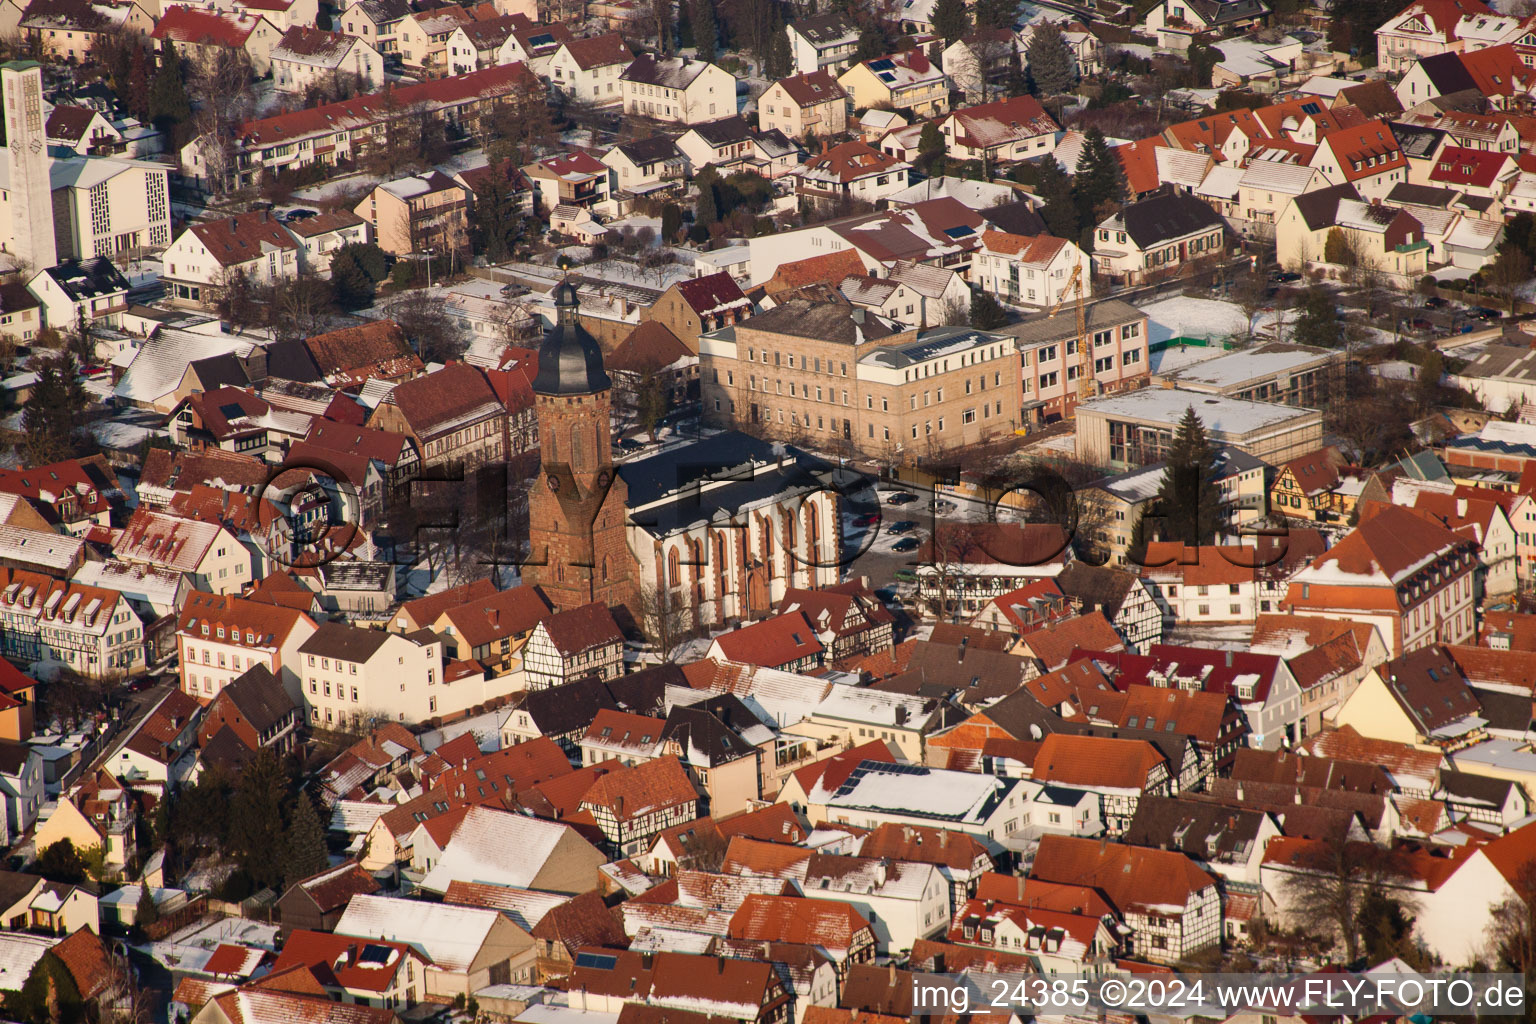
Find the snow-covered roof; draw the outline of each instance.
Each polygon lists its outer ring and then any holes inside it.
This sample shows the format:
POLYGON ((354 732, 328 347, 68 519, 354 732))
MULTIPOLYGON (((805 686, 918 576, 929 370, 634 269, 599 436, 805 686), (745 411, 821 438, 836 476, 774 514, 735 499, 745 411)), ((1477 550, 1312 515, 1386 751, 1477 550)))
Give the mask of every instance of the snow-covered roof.
POLYGON ((407 944, 427 956, 437 968, 450 973, 467 972, 489 937, 490 931, 501 916, 498 911, 363 894, 353 897, 335 929, 336 934, 381 939, 407 944))
POLYGON ((982 774, 937 769, 914 765, 889 764, 869 761, 862 764, 825 801, 827 807, 886 812, 897 816, 933 818, 965 826, 983 824, 993 811, 1023 781, 982 774))
POLYGON ((34 935, 17 932, 2 932, 0 936, 0 991, 19 991, 42 956, 60 940, 55 937, 34 935))
POLYGON ((134 353, 134 358, 114 389, 114 397, 124 401, 151 404, 162 400, 173 393, 180 384, 191 362, 228 353, 244 358, 257 346, 252 340, 236 336, 199 334, 173 329, 163 329, 134 353))
POLYGON ((1146 388, 1137 391, 1095 400, 1085 405, 1083 410, 1118 418, 1128 418, 1168 424, 1177 423, 1188 408, 1193 407, 1204 424, 1208 435, 1241 436, 1254 431, 1272 428, 1299 418, 1318 415, 1317 410, 1230 398, 1178 389, 1146 388))
POLYGON ((421 888, 431 892, 445 892, 452 881, 476 882, 528 888, 546 864, 561 839, 568 832, 568 826, 495 809, 477 806, 471 808, 453 833, 437 863, 421 882, 421 888))

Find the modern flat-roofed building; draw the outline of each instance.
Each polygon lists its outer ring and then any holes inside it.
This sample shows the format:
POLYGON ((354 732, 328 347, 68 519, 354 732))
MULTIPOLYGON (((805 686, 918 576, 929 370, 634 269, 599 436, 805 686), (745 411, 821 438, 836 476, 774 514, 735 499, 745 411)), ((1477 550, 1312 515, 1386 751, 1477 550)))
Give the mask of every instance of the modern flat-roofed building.
POLYGON ((1322 415, 1320 410, 1217 396, 1175 388, 1145 388, 1138 391, 1098 399, 1076 409, 1076 457, 1082 461, 1115 469, 1131 468, 1166 458, 1181 419, 1188 408, 1194 408, 1212 445, 1228 445, 1274 465, 1295 458, 1322 445, 1322 415))
POLYGON ((1319 407, 1326 402, 1336 385, 1342 385, 1345 363, 1344 352, 1281 342, 1274 342, 1240 350, 1154 377, 1152 383, 1189 391, 1259 402, 1275 402, 1293 406, 1319 407))

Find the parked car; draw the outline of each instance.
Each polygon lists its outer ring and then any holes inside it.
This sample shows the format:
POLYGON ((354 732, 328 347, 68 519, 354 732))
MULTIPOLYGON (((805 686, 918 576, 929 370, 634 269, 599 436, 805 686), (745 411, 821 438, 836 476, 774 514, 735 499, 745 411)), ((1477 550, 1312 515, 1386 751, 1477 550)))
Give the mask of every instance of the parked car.
POLYGON ((892 546, 892 550, 898 552, 907 552, 916 550, 920 546, 918 540, 913 537, 903 537, 895 542, 892 546))
POLYGON ((1433 296, 1426 299, 1423 304, 1423 307, 1429 309, 1436 309, 1441 308, 1447 305, 1447 300, 1438 296, 1433 296))
POLYGON ((295 222, 311 218, 317 216, 317 211, 310 209, 306 209, 300 208, 288 212, 285 219, 289 222, 295 222))
POLYGON ((902 491, 890 494, 886 499, 887 504, 894 505, 903 505, 911 503, 917 500, 915 495, 902 491))
POLYGON ((874 590, 875 596, 885 604, 890 605, 896 605, 900 604, 900 595, 892 588, 887 587, 874 590))
POLYGON ((1416 331, 1429 331, 1434 328, 1434 324, 1429 320, 1423 317, 1419 317, 1411 320, 1409 324, 1410 329, 1416 331))
POLYGON ((622 438, 617 441, 617 445, 622 451, 629 452, 639 451, 645 447, 640 441, 633 438, 622 438))
POLYGON ((855 516, 852 520, 855 526, 864 527, 868 527, 874 525, 879 519, 878 513, 866 513, 855 516))
POLYGON ((1469 319, 1484 321, 1498 319, 1502 317, 1502 312, 1486 307, 1475 307, 1466 314, 1469 319))
POLYGON ((891 524, 887 529, 891 534, 903 534, 908 533, 915 529, 917 525, 916 521, 906 520, 901 520, 891 524))
POLYGON ((944 513, 952 512, 956 510, 958 506, 953 502, 946 499, 935 499, 931 505, 932 509, 937 512, 944 513))
POLYGON ((1278 283, 1292 283, 1301 280, 1302 274, 1295 272, 1278 272, 1271 275, 1271 279, 1278 283))
POLYGON ((894 577, 897 581, 904 582, 915 582, 917 578, 916 571, 906 568, 901 568, 894 573, 894 577))

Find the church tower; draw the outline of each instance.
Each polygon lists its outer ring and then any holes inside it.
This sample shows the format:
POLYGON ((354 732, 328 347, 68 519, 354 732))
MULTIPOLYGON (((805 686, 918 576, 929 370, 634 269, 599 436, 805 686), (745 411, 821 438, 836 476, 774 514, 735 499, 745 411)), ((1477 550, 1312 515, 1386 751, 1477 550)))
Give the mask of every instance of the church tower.
POLYGON ((542 466, 529 498, 531 552, 523 582, 539 586, 558 611, 594 602, 634 609, 636 569, 625 534, 627 488, 611 464, 611 381, 598 342, 581 326, 575 285, 562 281, 555 291, 557 323, 540 347, 537 372, 532 386, 539 429, 542 466))
POLYGON ((5 158, 9 175, 11 217, 9 240, 0 240, 0 246, 28 264, 34 273, 50 269, 57 264, 52 201, 49 174, 50 161, 42 112, 42 88, 41 65, 32 61, 13 61, 0 66, 0 91, 3 95, 6 142, 5 158))

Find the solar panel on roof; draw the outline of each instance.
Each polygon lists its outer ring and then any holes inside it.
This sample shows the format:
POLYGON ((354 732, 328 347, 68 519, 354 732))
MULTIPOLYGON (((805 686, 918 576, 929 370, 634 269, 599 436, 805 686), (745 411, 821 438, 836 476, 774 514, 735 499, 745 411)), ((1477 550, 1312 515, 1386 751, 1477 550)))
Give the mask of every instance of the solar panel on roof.
POLYGON ((886 71, 878 74, 878 77, 885 82, 890 83, 895 81, 895 77, 894 72, 886 71))
POLYGON ((575 962, 576 968, 585 967, 604 970, 611 970, 615 968, 617 963, 617 956, 582 952, 577 954, 575 962))
POLYGON ((890 59, 886 58, 882 58, 877 60, 870 62, 869 67, 874 71, 890 70, 894 68, 894 62, 890 59))
POLYGON ((976 233, 972 227, 966 225, 962 225, 943 229, 945 234, 951 238, 957 239, 966 237, 976 233))

